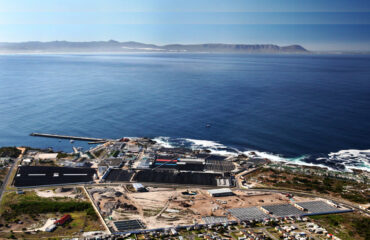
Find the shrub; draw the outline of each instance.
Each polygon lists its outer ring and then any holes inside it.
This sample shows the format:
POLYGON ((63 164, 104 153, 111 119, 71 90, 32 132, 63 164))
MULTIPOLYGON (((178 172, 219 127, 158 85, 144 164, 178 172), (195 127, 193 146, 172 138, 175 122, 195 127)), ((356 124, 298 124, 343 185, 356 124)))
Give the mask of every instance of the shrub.
POLYGON ((17 158, 21 153, 21 151, 15 147, 1 147, 0 150, 0 157, 8 157, 17 158))

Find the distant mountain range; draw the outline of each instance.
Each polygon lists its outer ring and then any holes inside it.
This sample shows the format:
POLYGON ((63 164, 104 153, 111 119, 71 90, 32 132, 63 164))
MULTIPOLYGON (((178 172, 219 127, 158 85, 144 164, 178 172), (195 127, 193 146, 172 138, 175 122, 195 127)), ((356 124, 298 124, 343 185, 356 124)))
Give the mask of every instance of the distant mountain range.
POLYGON ((75 42, 62 41, 40 42, 36 41, 13 43, 0 42, 0 53, 80 53, 116 53, 139 52, 170 52, 209 53, 277 53, 308 53, 309 51, 299 45, 280 46, 271 44, 216 44, 212 43, 206 44, 173 44, 160 46, 152 44, 146 44, 138 42, 120 42, 112 40, 108 41, 75 42))

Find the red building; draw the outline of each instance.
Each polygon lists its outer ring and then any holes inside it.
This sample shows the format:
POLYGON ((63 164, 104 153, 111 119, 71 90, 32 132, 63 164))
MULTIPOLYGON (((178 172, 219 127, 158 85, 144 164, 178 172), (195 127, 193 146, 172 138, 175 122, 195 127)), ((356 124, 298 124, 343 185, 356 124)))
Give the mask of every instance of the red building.
POLYGON ((65 215, 61 218, 53 223, 57 225, 62 225, 66 223, 67 221, 71 220, 71 216, 68 214, 66 215, 65 215))

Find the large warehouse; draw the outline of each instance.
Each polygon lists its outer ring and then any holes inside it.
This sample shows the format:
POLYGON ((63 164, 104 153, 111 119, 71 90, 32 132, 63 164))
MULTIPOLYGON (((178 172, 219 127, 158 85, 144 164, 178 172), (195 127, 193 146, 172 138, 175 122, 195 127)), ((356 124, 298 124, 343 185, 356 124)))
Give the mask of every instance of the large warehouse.
POLYGON ((96 170, 89 168, 82 168, 60 167, 32 166, 22 166, 18 168, 18 169, 16 174, 14 178, 14 186, 19 187, 25 187, 47 185, 65 184, 76 183, 85 183, 93 181, 96 170))

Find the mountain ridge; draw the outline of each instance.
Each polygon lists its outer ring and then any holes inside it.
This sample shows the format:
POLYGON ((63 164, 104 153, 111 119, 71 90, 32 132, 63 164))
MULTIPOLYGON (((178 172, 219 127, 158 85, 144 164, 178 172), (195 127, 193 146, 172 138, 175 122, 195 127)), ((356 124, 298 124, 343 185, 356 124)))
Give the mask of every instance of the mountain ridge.
POLYGON ((133 41, 121 42, 113 40, 107 41, 72 42, 68 41, 53 41, 43 42, 39 41, 17 42, 0 42, 0 53, 25 53, 62 52, 89 52, 114 53, 137 52, 181 52, 198 53, 202 52, 209 53, 309 53, 309 51, 300 45, 279 46, 274 44, 235 44, 215 43, 193 44, 171 44, 163 45, 149 44, 133 41))

